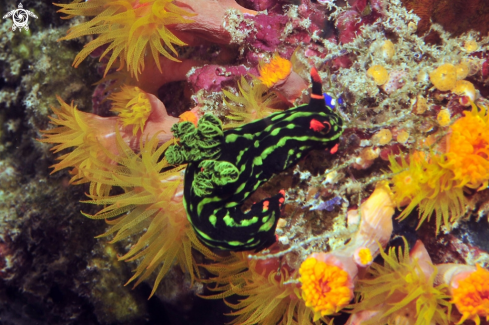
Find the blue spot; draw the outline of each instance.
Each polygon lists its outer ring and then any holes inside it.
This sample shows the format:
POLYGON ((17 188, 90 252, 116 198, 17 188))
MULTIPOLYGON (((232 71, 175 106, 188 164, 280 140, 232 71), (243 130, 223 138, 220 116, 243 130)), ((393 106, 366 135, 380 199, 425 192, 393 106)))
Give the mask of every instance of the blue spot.
POLYGON ((338 196, 339 197, 334 197, 334 198, 327 201, 324 201, 313 207, 309 210, 320 210, 333 211, 336 204, 337 205, 341 205, 343 201, 343 199, 342 198, 338 196))
POLYGON ((325 102, 328 107, 334 108, 338 106, 343 106, 344 102, 342 98, 340 97, 339 97, 336 99, 326 93, 323 93, 325 102))

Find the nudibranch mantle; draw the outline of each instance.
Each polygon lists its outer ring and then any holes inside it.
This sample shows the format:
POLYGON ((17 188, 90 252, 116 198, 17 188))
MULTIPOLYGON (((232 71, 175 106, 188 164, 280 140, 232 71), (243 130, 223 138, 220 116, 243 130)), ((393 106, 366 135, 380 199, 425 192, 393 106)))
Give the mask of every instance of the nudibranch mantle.
POLYGON ((311 74, 313 82, 311 101, 307 104, 272 114, 268 117, 247 124, 235 129, 223 131, 221 121, 213 115, 207 114, 200 119, 196 128, 191 122, 184 122, 173 125, 172 131, 180 143, 170 147, 165 155, 169 163, 174 164, 188 163, 185 174, 184 187, 184 203, 188 218, 201 241, 208 246, 234 251, 263 249, 275 242, 275 230, 284 198, 284 190, 274 196, 253 204, 249 211, 243 212, 241 208, 246 199, 275 174, 279 173, 295 164, 310 151, 316 149, 331 149, 336 146, 343 131, 343 121, 332 109, 327 106, 321 93, 321 82, 314 68, 311 74), (318 127, 317 122, 323 123, 325 127, 318 127))

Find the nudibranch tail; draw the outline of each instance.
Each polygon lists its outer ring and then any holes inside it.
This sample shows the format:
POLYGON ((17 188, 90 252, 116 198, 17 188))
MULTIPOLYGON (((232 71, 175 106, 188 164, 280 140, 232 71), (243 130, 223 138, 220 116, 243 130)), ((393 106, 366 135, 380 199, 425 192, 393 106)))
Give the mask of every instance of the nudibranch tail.
POLYGON ((336 151, 340 137, 343 131, 341 118, 330 107, 326 106, 322 92, 321 80, 315 68, 311 69, 312 91, 310 103, 272 114, 266 118, 254 121, 237 128, 223 131, 221 123, 217 118, 209 114, 201 118, 196 128, 190 121, 181 123, 172 129, 179 143, 167 150, 166 157, 169 163, 174 164, 188 163, 185 175, 184 188, 184 203, 188 218, 200 240, 207 246, 236 251, 263 249, 275 242, 275 230, 285 198, 283 190, 274 196, 253 204, 247 212, 242 211, 243 204, 259 187, 273 176, 294 165, 312 150, 319 149, 336 151))

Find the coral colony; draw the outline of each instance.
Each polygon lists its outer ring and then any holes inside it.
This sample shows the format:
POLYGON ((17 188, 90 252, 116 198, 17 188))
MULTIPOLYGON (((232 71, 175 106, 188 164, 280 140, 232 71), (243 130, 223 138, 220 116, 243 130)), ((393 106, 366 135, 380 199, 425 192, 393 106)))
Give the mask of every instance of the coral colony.
POLYGON ((153 296, 164 277, 177 266, 193 281, 209 287, 205 299, 224 299, 231 309, 231 324, 333 324, 338 317, 348 324, 478 324, 489 316, 489 254, 467 254, 458 260, 428 248, 439 240, 455 240, 452 231, 475 215, 477 220, 487 217, 489 172, 489 119, 487 93, 489 36, 466 30, 452 36, 437 23, 425 24, 423 32, 418 30, 419 17, 396 0, 309 1, 261 0, 236 1, 232 0, 76 0, 69 4, 56 4, 67 19, 81 16, 60 41, 91 36, 72 64, 75 68, 90 57, 98 57, 103 77, 93 94, 93 103, 109 102, 112 110, 106 114, 86 113, 58 97, 59 106, 52 107, 51 127, 43 131, 41 142, 54 144, 53 151, 62 153, 52 172, 68 168, 72 185, 89 183, 88 202, 101 207, 90 219, 105 219, 110 227, 101 237, 128 244, 118 259, 134 264, 135 270, 128 283, 153 282, 153 296), (230 296, 238 296, 238 303, 230 303, 230 296))

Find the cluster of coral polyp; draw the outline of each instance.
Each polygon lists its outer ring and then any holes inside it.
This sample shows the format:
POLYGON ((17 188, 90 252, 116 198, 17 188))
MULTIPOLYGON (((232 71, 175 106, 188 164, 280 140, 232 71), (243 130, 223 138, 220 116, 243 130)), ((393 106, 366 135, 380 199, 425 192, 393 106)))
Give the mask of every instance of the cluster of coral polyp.
MULTIPOLYGON (((72 185, 90 183, 88 203, 104 206, 98 213, 86 217, 106 220, 110 227, 104 235, 116 242, 127 239, 133 244, 120 258, 138 265, 130 282, 140 283, 156 273, 152 296, 165 275, 176 265, 192 279, 209 285, 209 299, 221 298, 232 308, 233 324, 306 324, 333 323, 337 314, 351 313, 348 324, 441 324, 478 322, 489 315, 489 272, 481 266, 487 266, 489 255, 479 250, 476 255, 459 252, 457 260, 442 252, 430 255, 419 238, 443 236, 443 240, 457 240, 449 232, 474 213, 481 217, 487 215, 489 171, 489 117, 486 109, 488 38, 472 33, 453 38, 436 24, 431 30, 439 35, 440 44, 428 45, 416 32, 419 18, 402 7, 399 0, 312 1, 250 0, 237 3, 233 0, 94 0, 58 5, 67 17, 86 16, 85 21, 72 27, 63 40, 90 35, 91 39, 74 60, 75 67, 90 56, 99 57, 104 77, 94 91, 94 113, 82 112, 59 98, 60 107, 53 107, 52 123, 56 127, 45 130, 42 142, 55 144, 53 151, 64 151, 53 171, 70 168, 72 185), (215 141, 201 142, 199 137, 222 133, 221 122, 225 130, 246 128, 249 123, 266 118, 271 138, 277 134, 272 121, 291 108, 322 97, 309 94, 309 72, 314 66, 313 80, 323 79, 324 100, 344 122, 343 135, 332 150, 311 152, 293 169, 286 170, 256 190, 249 201, 261 201, 280 192, 281 216, 275 231, 277 241, 265 250, 225 253, 202 243, 188 219, 184 203, 184 174, 188 157, 166 159, 173 145, 198 147, 214 158, 220 154, 215 141), (413 235, 396 247, 390 239, 404 233, 413 235), (419 214, 418 232, 405 230, 419 214), (225 299, 235 294, 241 298, 236 305, 225 299), (102 109, 109 102, 111 113, 102 109)), ((311 120, 311 130, 328 132, 336 125, 311 120)), ((201 194, 223 185, 221 178, 207 180, 201 194)), ((216 171, 234 180, 243 165, 216 171)), ((271 153, 286 142, 284 138, 269 146, 271 153)), ((268 200, 264 200, 263 211, 269 209, 268 200)), ((221 222, 211 215, 210 223, 221 222)), ((207 163, 205 168, 219 168, 207 163)), ((219 198, 211 197, 202 204, 219 198)))

